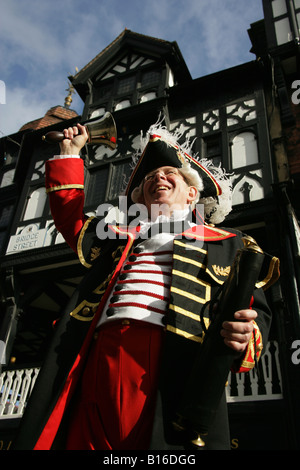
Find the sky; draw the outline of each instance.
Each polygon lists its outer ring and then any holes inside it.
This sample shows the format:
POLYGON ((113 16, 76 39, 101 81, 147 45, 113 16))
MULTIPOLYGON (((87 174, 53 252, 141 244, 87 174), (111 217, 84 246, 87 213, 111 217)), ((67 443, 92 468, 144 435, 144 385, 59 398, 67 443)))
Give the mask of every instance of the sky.
MULTIPOLYGON (((193 79, 194 79, 254 60, 255 56, 250 52, 251 44, 247 31, 252 23, 263 19, 262 0, 64 0, 0 0, 0 137, 18 132, 21 126, 30 121, 43 117, 51 107, 59 105, 63 106, 69 84, 68 76, 76 73, 76 68, 80 69, 111 43, 125 28, 138 33, 172 42, 176 41, 193 79)), ((82 100, 75 93, 71 107, 80 115, 83 108, 82 100)))

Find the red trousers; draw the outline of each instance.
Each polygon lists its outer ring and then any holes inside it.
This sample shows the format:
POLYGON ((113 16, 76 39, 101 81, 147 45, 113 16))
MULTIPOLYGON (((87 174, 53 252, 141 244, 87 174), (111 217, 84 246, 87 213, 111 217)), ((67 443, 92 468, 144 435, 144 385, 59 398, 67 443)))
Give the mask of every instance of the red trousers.
POLYGON ((77 405, 74 410, 68 436, 67 450, 146 450, 150 444, 156 398, 161 350, 164 332, 163 328, 158 326, 139 321, 126 321, 112 322, 101 326, 94 341, 82 379, 80 394, 77 405))

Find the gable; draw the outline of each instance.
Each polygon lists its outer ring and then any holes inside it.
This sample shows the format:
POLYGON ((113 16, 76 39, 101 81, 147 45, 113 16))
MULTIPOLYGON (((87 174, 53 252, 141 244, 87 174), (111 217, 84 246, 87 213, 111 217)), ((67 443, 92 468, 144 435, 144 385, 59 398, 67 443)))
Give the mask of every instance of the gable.
POLYGON ((134 71, 139 68, 151 64, 155 64, 155 61, 143 55, 139 55, 134 53, 127 53, 123 58, 119 60, 113 65, 111 67, 101 78, 103 80, 107 79, 126 72, 134 71))

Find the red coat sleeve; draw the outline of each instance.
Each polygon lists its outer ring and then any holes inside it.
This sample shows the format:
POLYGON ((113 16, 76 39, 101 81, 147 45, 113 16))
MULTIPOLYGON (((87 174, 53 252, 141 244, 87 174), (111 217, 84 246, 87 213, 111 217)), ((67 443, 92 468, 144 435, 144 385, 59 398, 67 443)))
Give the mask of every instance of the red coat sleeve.
POLYGON ((82 227, 86 219, 83 212, 84 200, 84 167, 82 158, 63 158, 59 159, 50 160, 46 162, 46 191, 49 195, 51 212, 56 228, 62 235, 71 248, 77 253, 77 241, 82 227))

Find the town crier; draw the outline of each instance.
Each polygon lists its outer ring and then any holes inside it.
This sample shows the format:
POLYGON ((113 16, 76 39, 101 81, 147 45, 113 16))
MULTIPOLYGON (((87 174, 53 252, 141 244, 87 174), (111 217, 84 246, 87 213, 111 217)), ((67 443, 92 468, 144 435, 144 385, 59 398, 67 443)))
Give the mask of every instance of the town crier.
MULTIPOLYGON (((84 214, 84 162, 79 154, 87 139, 86 127, 79 125, 64 130, 64 139, 60 144, 61 153, 46 162, 46 187, 56 227, 87 269, 86 274, 55 327, 55 333, 20 426, 20 431, 13 444, 14 449, 124 450, 171 449, 188 449, 191 445, 188 433, 178 431, 174 425, 174 417, 195 357, 201 348, 205 332, 214 318, 217 295, 227 277, 237 250, 243 246, 242 232, 219 226, 231 209, 231 181, 222 169, 214 167, 210 162, 192 157, 186 146, 178 144, 178 135, 172 134, 163 126, 152 126, 144 139, 125 193, 128 204, 141 209, 143 216, 136 224, 128 217, 126 226, 115 221, 105 223, 96 216, 88 217, 84 214)), ((234 372, 246 372, 253 368, 267 342, 271 316, 263 291, 277 278, 278 259, 269 257, 266 274, 261 278, 249 305, 235 313, 235 321, 224 321, 220 333, 226 346, 236 353, 230 369, 234 372)), ((208 434, 205 449, 230 449, 230 440, 225 391, 208 434)))

